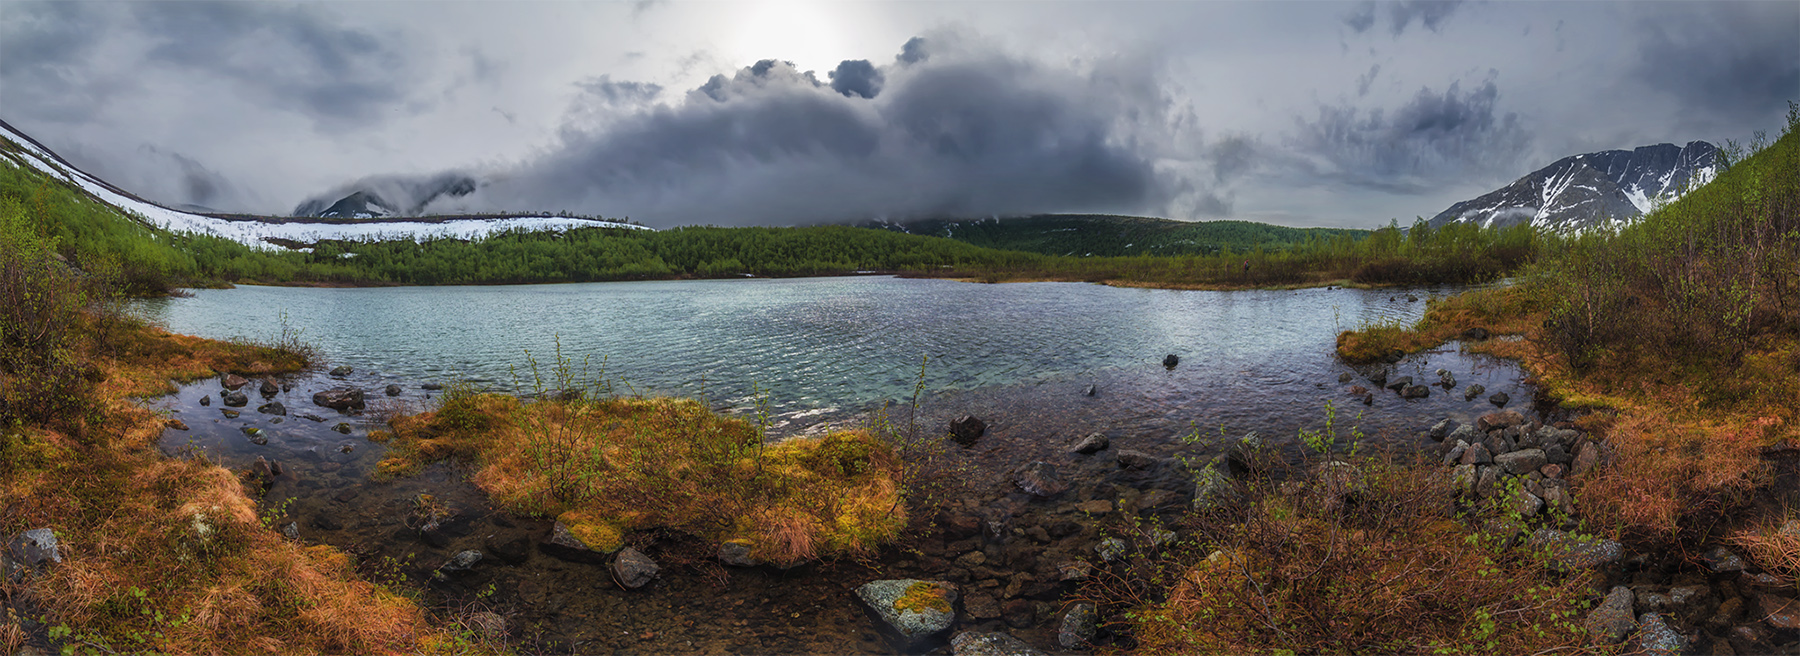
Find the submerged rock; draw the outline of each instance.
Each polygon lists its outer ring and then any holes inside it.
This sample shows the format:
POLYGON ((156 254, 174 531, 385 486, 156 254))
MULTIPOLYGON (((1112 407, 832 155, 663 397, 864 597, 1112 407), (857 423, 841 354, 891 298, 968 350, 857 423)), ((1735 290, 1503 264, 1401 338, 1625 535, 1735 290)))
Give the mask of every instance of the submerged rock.
POLYGON ((1430 392, 1428 387, 1420 385, 1409 385, 1401 390, 1400 395, 1404 398, 1412 399, 1429 397, 1430 392))
POLYGON ((1471 401, 1485 392, 1485 387, 1479 384, 1474 384, 1467 388, 1464 393, 1465 401, 1471 401))
POLYGON ((1489 397, 1489 402, 1499 407, 1505 407, 1510 401, 1510 397, 1504 392, 1497 392, 1489 397))
POLYGON ((390 384, 385 387, 384 391, 387 396, 392 397, 401 395, 403 390, 398 384, 390 384))
POLYGON ((361 409, 365 407, 364 394, 360 388, 335 388, 318 392, 313 395, 313 402, 317 405, 339 410, 356 409, 361 409))
POLYGON ((1037 650, 1021 640, 1003 632, 978 632, 964 631, 957 634, 950 640, 953 656, 1044 656, 1044 652, 1037 650))
POLYGON ((949 425, 949 433, 953 440, 966 446, 974 444, 984 434, 987 429, 985 422, 971 415, 963 415, 952 420, 949 425))
POLYGON ((956 616, 955 609, 958 593, 956 586, 947 582, 910 579, 874 580, 857 588, 856 593, 866 608, 878 620, 877 624, 885 636, 899 648, 910 651, 940 637, 951 628, 956 616))
POLYGON ((741 567, 752 567, 760 564, 751 557, 751 543, 745 539, 728 540, 721 544, 717 552, 718 559, 725 564, 741 567))
POLYGON ((575 536, 564 523, 557 522, 553 525, 551 533, 539 546, 540 550, 549 555, 574 562, 593 563, 604 562, 606 554, 590 546, 575 536))
POLYGON ((267 379, 260 380, 259 391, 260 395, 266 399, 275 397, 280 392, 280 388, 274 383, 267 379))
POLYGON ((230 407, 243 407, 247 405, 248 401, 247 395, 239 391, 225 391, 220 394, 223 405, 230 407))
POLYGON ((202 396, 199 400, 199 405, 205 407, 209 407, 211 404, 211 400, 210 396, 202 396))
POLYGON ((635 589, 644 586, 660 574, 660 567, 652 558, 628 546, 620 550, 610 566, 610 570, 615 580, 627 589, 635 589))
POLYGON ((1143 470, 1153 466, 1158 462, 1155 457, 1141 451, 1126 449, 1121 449, 1116 455, 1117 462, 1120 467, 1133 470, 1143 470))
POLYGON ((1027 465, 1014 475, 1014 481, 1017 486, 1026 492, 1039 497, 1050 497, 1069 489, 1069 484, 1061 478, 1055 466, 1047 462, 1037 461, 1027 465))
POLYGON ((1071 446, 1071 452, 1079 454, 1091 454, 1106 449, 1110 444, 1110 440, 1102 433, 1098 432, 1094 432, 1086 435, 1071 446))
POLYGON ((288 413, 284 405, 279 402, 269 402, 258 407, 257 412, 265 414, 284 416, 288 413))
POLYGON ((343 377, 351 375, 355 369, 347 365, 341 365, 330 370, 329 375, 335 377, 343 377))

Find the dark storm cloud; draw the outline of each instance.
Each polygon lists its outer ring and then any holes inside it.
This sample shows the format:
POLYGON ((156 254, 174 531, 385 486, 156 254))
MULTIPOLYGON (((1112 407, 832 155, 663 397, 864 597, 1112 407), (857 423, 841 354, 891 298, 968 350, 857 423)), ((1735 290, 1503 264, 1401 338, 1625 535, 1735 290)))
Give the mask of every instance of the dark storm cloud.
POLYGON ((1707 12, 1651 17, 1640 21, 1640 35, 1632 76, 1645 86, 1675 97, 1691 127, 1718 124, 1760 123, 1774 129, 1789 100, 1800 100, 1800 4, 1789 2, 1768 3, 1718 3, 1707 6, 1707 12))
POLYGON ((44 121, 79 123, 91 119, 113 93, 130 85, 129 79, 95 73, 86 66, 105 37, 105 29, 98 29, 106 20, 95 3, 65 2, 8 3, 0 8, 0 82, 7 109, 16 121, 21 115, 44 121))
POLYGON ((255 3, 148 3, 131 5, 141 33, 154 41, 145 56, 152 62, 192 71, 207 71, 270 105, 298 109, 314 119, 334 123, 368 123, 383 120, 388 110, 404 102, 411 89, 409 64, 395 37, 356 29, 308 5, 270 5, 255 3))
POLYGON ((1379 108, 1365 111, 1349 105, 1320 106, 1316 121, 1300 121, 1292 145, 1304 156, 1300 165, 1310 175, 1323 176, 1353 185, 1397 193, 1424 193, 1437 183, 1516 174, 1517 164, 1532 139, 1515 114, 1496 110, 1499 91, 1492 77, 1465 93, 1457 81, 1440 93, 1426 87, 1419 90, 1413 99, 1390 113, 1379 108))
POLYGON ((1204 158, 1211 166, 1214 173, 1215 180, 1222 183, 1238 177, 1254 168, 1259 157, 1258 146, 1252 138, 1244 135, 1230 135, 1216 140, 1207 147, 1204 158))
POLYGON ((926 61, 930 56, 927 47, 927 43, 924 37, 913 37, 904 44, 901 51, 896 57, 897 62, 909 64, 926 61))
MULTIPOLYGON (((1427 29, 1436 32, 1461 5, 1461 0, 1400 0, 1380 4, 1386 8, 1392 35, 1398 38, 1415 21, 1427 29)), ((1374 2, 1362 2, 1341 18, 1343 23, 1359 34, 1367 32, 1377 23, 1378 5, 1374 2)))
POLYGON ((873 98, 879 93, 883 77, 871 62, 864 60, 845 60, 833 71, 829 73, 832 89, 847 97, 853 95, 865 98, 873 98))
POLYGON ((400 215, 418 215, 426 205, 441 198, 453 198, 466 196, 476 191, 478 183, 471 175, 456 171, 448 171, 427 176, 377 175, 345 184, 301 202, 291 213, 296 216, 312 216, 328 208, 337 201, 358 191, 374 195, 388 209, 400 215))
MULTIPOLYGON (((565 124, 555 148, 514 168, 495 172, 475 195, 432 203, 426 210, 546 208, 629 217, 657 226, 685 224, 798 224, 888 217, 1009 215, 1053 211, 1162 211, 1182 196, 1182 206, 1209 216, 1230 212, 1230 202, 1211 190, 1159 171, 1152 155, 1165 140, 1169 102, 1152 82, 1113 79, 1121 75, 1152 76, 1142 67, 1067 68, 985 49, 934 41, 933 57, 883 68, 840 65, 829 87, 785 61, 765 60, 726 76, 718 74, 677 102, 643 107, 595 125, 565 124), (847 80, 885 80, 879 94, 839 90, 847 80)), ((1247 164, 1249 145, 1223 142, 1215 152, 1221 176, 1247 164)))

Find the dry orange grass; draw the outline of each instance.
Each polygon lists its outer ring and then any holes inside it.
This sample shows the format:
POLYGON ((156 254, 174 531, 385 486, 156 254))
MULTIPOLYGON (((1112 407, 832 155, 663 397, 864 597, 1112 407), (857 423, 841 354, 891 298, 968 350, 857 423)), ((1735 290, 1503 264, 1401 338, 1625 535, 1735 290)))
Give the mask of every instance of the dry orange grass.
POLYGON ((1783 518, 1792 516, 1785 512, 1779 523, 1768 521, 1741 529, 1732 536, 1731 541, 1745 550, 1753 561, 1772 574, 1785 577, 1790 586, 1800 574, 1800 520, 1783 518))
POLYGON ((1337 338, 1337 352, 1346 362, 1363 363, 1380 361, 1395 352, 1410 353, 1430 348, 1455 338, 1468 328, 1484 328, 1494 335, 1524 334, 1534 330, 1532 309, 1537 303, 1515 286, 1477 290, 1451 297, 1430 300, 1430 308, 1424 318, 1415 326, 1379 325, 1340 333, 1337 338))
POLYGON ((379 470, 396 476, 416 471, 421 464, 455 455, 481 465, 472 480, 500 503, 514 511, 562 518, 576 534, 600 549, 616 549, 627 533, 655 528, 675 529, 710 540, 748 539, 755 557, 788 564, 828 554, 859 553, 895 537, 906 521, 898 483, 900 463, 890 447, 864 432, 841 432, 766 445, 754 425, 715 414, 697 401, 665 398, 546 401, 527 404, 503 395, 452 395, 438 411, 394 418, 394 448, 379 470))
POLYGON ((0 534, 44 526, 54 527, 63 544, 65 561, 24 585, 46 610, 51 624, 69 627, 68 644, 96 651, 216 654, 275 653, 415 653, 424 645, 451 644, 414 603, 355 577, 347 556, 327 546, 305 547, 285 540, 260 522, 256 506, 232 472, 203 461, 166 459, 155 448, 161 419, 131 403, 127 397, 168 392, 170 380, 189 380, 227 371, 256 374, 295 369, 306 364, 278 350, 172 335, 154 328, 126 326, 97 364, 109 375, 91 400, 92 411, 64 431, 35 428, 11 430, 0 443, 0 505, 0 534))

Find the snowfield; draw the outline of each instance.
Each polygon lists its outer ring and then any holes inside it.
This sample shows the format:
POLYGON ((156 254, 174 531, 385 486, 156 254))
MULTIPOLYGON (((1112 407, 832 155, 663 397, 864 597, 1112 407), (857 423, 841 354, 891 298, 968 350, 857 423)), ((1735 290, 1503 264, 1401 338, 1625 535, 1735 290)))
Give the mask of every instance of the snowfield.
POLYGON ((8 125, 0 121, 0 134, 17 150, 4 153, 11 164, 29 166, 79 187, 96 199, 151 226, 173 232, 217 235, 258 249, 278 249, 269 239, 281 239, 307 243, 323 240, 382 241, 407 239, 420 241, 437 238, 473 239, 511 230, 536 231, 562 231, 579 228, 597 227, 651 230, 647 227, 614 221, 552 216, 513 216, 490 218, 421 218, 346 222, 335 219, 227 219, 170 209, 142 200, 78 169, 8 125))

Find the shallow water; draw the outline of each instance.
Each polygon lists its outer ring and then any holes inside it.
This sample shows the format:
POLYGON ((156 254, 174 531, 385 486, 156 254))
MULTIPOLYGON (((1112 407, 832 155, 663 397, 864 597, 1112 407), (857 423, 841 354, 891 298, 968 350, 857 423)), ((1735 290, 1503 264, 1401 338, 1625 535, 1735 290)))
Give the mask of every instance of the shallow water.
POLYGON ((1055 563, 1087 556, 1110 516, 1075 510, 1083 501, 1130 501, 1156 490, 1191 495, 1192 483, 1173 457, 1143 472, 1120 468, 1113 454, 1128 448, 1160 456, 1209 457, 1243 432, 1257 431, 1294 455, 1297 430, 1322 428, 1327 401, 1335 405, 1340 433, 1357 424, 1373 443, 1416 444, 1420 429, 1444 416, 1469 421, 1494 406, 1461 395, 1470 383, 1509 393, 1520 408, 1532 395, 1511 363, 1461 353, 1455 343, 1387 367, 1426 383, 1440 367, 1455 373, 1459 386, 1413 401, 1381 389, 1367 407, 1347 394, 1351 385, 1373 386, 1331 355, 1335 331, 1368 322, 1417 319, 1431 290, 1165 291, 1054 283, 985 285, 883 277, 446 288, 330 289, 246 287, 145 304, 140 311, 177 332, 213 337, 270 338, 285 320, 317 344, 328 361, 357 368, 344 380, 314 372, 285 378, 286 418, 259 413, 257 391, 236 419, 221 413, 218 381, 202 381, 149 403, 185 420, 190 431, 166 431, 161 445, 170 453, 196 449, 237 470, 262 456, 285 465, 264 507, 284 507, 304 540, 342 547, 372 565, 389 563, 441 607, 492 609, 508 617, 514 639, 547 651, 685 653, 875 653, 891 651, 854 602, 854 587, 877 578, 948 578, 965 586, 964 628, 1003 629, 1044 649, 1054 644, 1055 612, 1071 587, 1054 581, 1055 563), (390 484, 366 480, 385 448, 364 439, 385 411, 429 408, 432 394, 420 384, 467 377, 515 390, 506 368, 553 349, 558 335, 568 356, 602 358, 642 393, 700 394, 733 411, 749 412, 757 385, 769 390, 777 435, 865 422, 871 408, 892 403, 894 420, 932 436, 957 414, 985 419, 990 431, 972 448, 953 448, 953 459, 973 472, 944 513, 978 517, 995 531, 973 536, 932 531, 868 559, 779 571, 767 568, 723 570, 677 539, 644 545, 666 568, 662 579, 642 590, 622 591, 602 566, 565 562, 528 548, 523 563, 500 562, 493 545, 542 539, 550 524, 493 510, 482 493, 446 464, 390 484), (1010 482, 1009 473, 1036 459, 1056 464, 1074 488, 1051 500, 1028 497, 1010 482), (408 526, 413 498, 423 491, 457 511, 432 540, 408 526), (371 408, 358 416, 313 406, 311 392, 346 384, 368 390, 371 408), (425 585, 431 570, 462 549, 480 549, 489 557, 465 579, 425 585), (1068 443, 1093 430, 1108 434, 1114 447, 1093 457, 1067 453, 1068 443), (921 354, 929 354, 917 420, 908 412, 921 354), (976 551, 1005 566, 960 567, 956 559, 976 551), (243 427, 261 428, 266 444, 249 440, 243 427), (1010 602, 1009 626, 991 611, 1010 602), (1182 358, 1172 370, 1159 363, 1170 352, 1182 358), (389 382, 404 388, 397 398, 381 394, 389 382), (349 436, 330 429, 347 422, 349 436))

